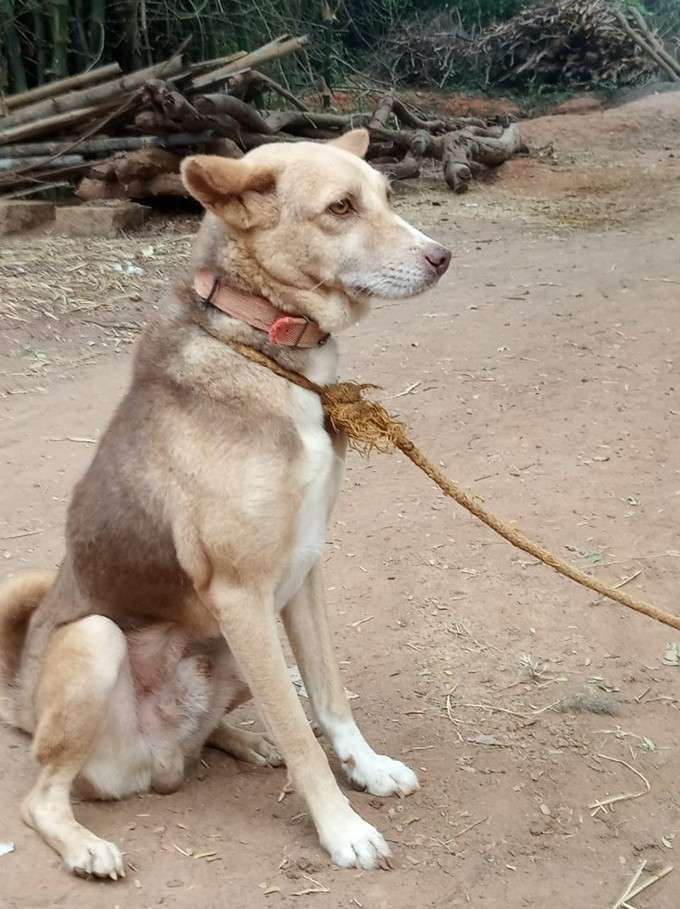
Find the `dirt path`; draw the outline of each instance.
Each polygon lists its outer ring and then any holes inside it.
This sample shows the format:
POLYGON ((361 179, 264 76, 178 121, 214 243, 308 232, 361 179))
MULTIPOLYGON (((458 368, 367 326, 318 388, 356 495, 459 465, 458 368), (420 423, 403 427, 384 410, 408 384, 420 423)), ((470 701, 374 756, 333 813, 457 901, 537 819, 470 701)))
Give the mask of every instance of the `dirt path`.
MULTIPOLYGON (((310 906, 379 909, 485 906, 578 908, 611 907, 644 859, 652 870, 673 863, 677 870, 637 898, 638 909, 676 909, 680 872, 680 667, 663 663, 667 642, 680 637, 550 574, 451 506, 399 457, 352 458, 327 548, 327 594, 336 613, 338 649, 358 720, 375 745, 421 769, 422 790, 403 802, 352 794, 354 804, 393 844, 397 867, 390 873, 340 872, 326 862, 296 794, 279 799, 286 771, 251 769, 211 750, 196 777, 179 794, 77 807, 81 820, 125 849, 130 870, 126 883, 109 886, 72 879, 18 819, 18 803, 33 775, 25 737, 3 729, 0 738, 0 839, 16 842, 16 853, 0 858, 0 907, 124 907, 310 906), (593 801, 647 789, 631 767, 649 781, 651 792, 591 815, 593 801)), ((445 284, 422 301, 380 307, 343 340, 345 375, 383 384, 389 405, 406 417, 419 441, 460 483, 564 556, 677 612, 680 575, 679 359, 678 166, 669 173, 660 217, 634 221, 617 198, 615 218, 603 217, 604 229, 566 229, 546 212, 552 196, 534 184, 534 196, 545 204, 538 214, 512 182, 484 188, 463 200, 424 191, 408 193, 401 203, 407 216, 453 246, 456 258, 445 284)), ((36 321, 16 304, 0 367, 2 476, 1 551, 7 572, 58 562, 67 498, 127 380, 134 324, 147 316, 142 300, 129 300, 130 286, 163 279, 165 247, 184 255, 187 224, 117 246, 119 262, 139 262, 141 246, 157 245, 142 275, 121 273, 119 306, 97 308, 97 326, 66 310, 36 321)), ((2 253, 16 263, 36 249, 25 241, 2 253)), ((607 206, 612 198, 583 190, 582 205, 607 206)), ((63 244, 60 252, 97 260, 97 246, 85 252, 63 244)), ((22 297, 15 272, 12 300, 22 297)))

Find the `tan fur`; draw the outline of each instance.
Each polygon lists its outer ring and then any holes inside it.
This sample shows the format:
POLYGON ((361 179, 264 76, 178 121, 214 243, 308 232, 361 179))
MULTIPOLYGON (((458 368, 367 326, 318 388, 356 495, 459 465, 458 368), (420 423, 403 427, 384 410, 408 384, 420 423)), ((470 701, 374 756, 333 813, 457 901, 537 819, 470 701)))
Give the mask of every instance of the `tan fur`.
MULTIPOLYGON (((139 790, 173 791, 206 742, 255 763, 287 763, 290 778, 307 803, 321 841, 337 865, 369 867, 386 862, 389 851, 381 835, 354 812, 338 786, 290 683, 275 619, 281 612, 317 718, 352 781, 378 795, 407 794, 417 788, 416 775, 401 763, 373 752, 354 723, 333 652, 319 569, 326 524, 340 484, 344 443, 326 430, 319 399, 241 358, 223 341, 240 339, 319 382, 333 382, 337 374, 336 341, 311 350, 271 347, 265 335, 196 299, 189 274, 162 300, 138 347, 131 387, 102 438, 92 464, 74 490, 67 519, 65 556, 54 583, 34 576, 0 590, 0 683, 14 692, 10 721, 33 733, 40 778, 24 803, 23 816, 77 873, 116 878, 124 872, 119 851, 76 823, 70 804, 71 789, 93 798, 118 798, 139 790), (275 741, 226 726, 223 715, 252 694, 275 741)), ((302 143, 262 147, 235 162, 203 155, 183 162, 184 184, 209 210, 194 249, 194 265, 210 264, 234 286, 266 297, 282 309, 314 318, 325 331, 335 332, 360 318, 373 296, 410 296, 433 284, 448 266, 448 252, 406 224, 390 209, 386 180, 362 160, 368 136, 360 129, 333 145, 302 143)))
POLYGON ((23 650, 29 622, 32 614, 54 582, 56 572, 35 570, 5 581, 0 587, 0 719, 9 724, 15 724, 17 719, 14 688, 23 650))

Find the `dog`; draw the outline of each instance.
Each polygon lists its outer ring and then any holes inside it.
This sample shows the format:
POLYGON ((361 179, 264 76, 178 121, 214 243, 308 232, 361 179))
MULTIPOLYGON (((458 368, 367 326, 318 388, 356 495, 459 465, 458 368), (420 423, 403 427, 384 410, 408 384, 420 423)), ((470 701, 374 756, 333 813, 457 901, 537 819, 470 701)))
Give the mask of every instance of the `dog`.
POLYGON ((206 209, 189 272, 161 301, 138 345, 131 384, 101 440, 90 467, 75 488, 67 516, 65 555, 58 572, 33 572, 7 581, 0 591, 0 716, 31 735, 40 776, 22 806, 22 818, 61 856, 66 868, 80 875, 116 879, 126 874, 120 851, 75 821, 70 795, 115 800, 141 791, 174 792, 206 743, 255 764, 286 764, 290 781, 304 799, 322 845, 337 866, 369 868, 388 864, 390 851, 381 834, 356 813, 340 789, 291 683, 276 626, 280 614, 310 698, 314 716, 352 784, 378 796, 407 795, 419 788, 416 774, 402 763, 373 751, 353 719, 334 654, 319 565, 328 521, 341 482, 345 440, 326 423, 319 398, 241 356, 229 343, 245 343, 321 384, 337 381, 338 357, 335 335, 364 316, 373 298, 409 298, 434 285, 449 267, 450 251, 412 227, 391 209, 389 182, 364 160, 369 140, 366 130, 354 130, 331 142, 266 144, 237 160, 199 154, 182 162, 185 189, 206 209), (269 733, 263 736, 228 725, 225 715, 253 696, 269 733))

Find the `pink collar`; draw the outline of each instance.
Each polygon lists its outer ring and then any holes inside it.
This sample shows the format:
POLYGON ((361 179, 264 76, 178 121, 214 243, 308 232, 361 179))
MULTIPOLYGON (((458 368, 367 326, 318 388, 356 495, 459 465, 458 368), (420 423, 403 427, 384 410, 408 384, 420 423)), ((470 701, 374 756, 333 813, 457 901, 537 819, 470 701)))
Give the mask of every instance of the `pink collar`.
POLYGON ((202 267, 197 270, 194 277, 194 289, 204 303, 214 306, 233 318, 239 319, 254 328, 266 332, 271 343, 278 346, 301 348, 312 348, 324 343, 328 337, 315 322, 303 316, 294 316, 279 309, 264 298, 246 293, 229 287, 218 273, 208 268, 202 267))

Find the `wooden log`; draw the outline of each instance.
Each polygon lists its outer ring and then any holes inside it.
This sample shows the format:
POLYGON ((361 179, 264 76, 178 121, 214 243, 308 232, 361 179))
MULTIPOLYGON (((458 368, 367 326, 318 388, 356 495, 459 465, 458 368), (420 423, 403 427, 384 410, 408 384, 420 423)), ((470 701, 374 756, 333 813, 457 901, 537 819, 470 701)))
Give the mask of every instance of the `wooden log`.
POLYGON ((299 50, 308 43, 308 37, 304 35, 299 37, 292 37, 284 36, 273 41, 239 59, 203 76, 198 77, 192 80, 192 89, 199 90, 218 84, 241 70, 252 69, 270 61, 284 57, 299 50))
POLYGON ((292 104, 297 110, 304 111, 310 110, 307 105, 273 79, 257 70, 250 70, 234 76, 229 81, 229 91, 231 96, 237 97, 245 101, 252 102, 267 90, 272 91, 292 104))
POLYGON ((177 74, 185 68, 180 54, 159 64, 124 76, 119 79, 52 98, 27 106, 4 118, 1 123, 3 133, 14 127, 33 122, 86 107, 97 106, 137 89, 149 80, 177 74))
POLYGON ((42 182, 30 185, 26 187, 9 192, 3 192, 2 196, 2 200, 9 200, 28 196, 46 192, 56 189, 69 187, 71 185, 66 181, 56 181, 48 183, 42 182))
MULTIPOLYGON (((72 110, 36 121, 0 131, 0 145, 55 132, 59 132, 100 116, 102 116, 118 107, 126 96, 122 96, 111 100, 103 104, 72 110)), ((4 125, 4 121, 0 121, 0 124, 4 125)))
POLYGON ((468 190, 472 175, 472 171, 469 160, 470 154, 469 144, 462 132, 450 132, 442 138, 441 156, 444 178, 448 186, 456 193, 462 193, 468 190))
POLYGON ((368 126, 373 128, 380 127, 385 127, 390 116, 393 112, 394 105, 396 100, 394 96, 390 94, 386 94, 381 100, 368 123, 368 126))
MULTIPOLYGON (((126 136, 86 140, 78 143, 75 151, 84 156, 120 151, 132 151, 143 148, 160 147, 177 147, 199 145, 215 139, 214 134, 211 130, 198 133, 183 133, 164 136, 126 136)), ((68 153, 74 144, 73 140, 57 140, 13 145, 0 146, 0 160, 7 157, 20 158, 68 153)))
POLYGON ((150 148, 128 153, 124 153, 114 156, 112 164, 118 181, 124 186, 135 179, 145 181, 160 174, 179 172, 181 157, 165 150, 157 148, 150 148))
POLYGON ((399 122, 403 126, 415 129, 425 129, 431 132, 437 133, 445 131, 452 131, 459 128, 478 127, 487 127, 486 121, 477 117, 461 116, 443 119, 425 119, 419 116, 413 111, 399 98, 395 97, 392 109, 399 122))
MULTIPOLYGON (((434 137, 424 130, 420 130, 414 135, 411 146, 411 152, 415 158, 430 157, 441 160, 445 180, 451 189, 458 194, 464 192, 468 189, 476 165, 498 166, 523 148, 519 126, 513 123, 500 137, 492 137, 484 135, 475 135, 475 130, 460 130, 451 132, 441 137, 434 137)), ((478 128, 477 132, 488 132, 478 128)))
POLYGON ((368 113, 352 114, 341 114, 289 111, 272 111, 265 114, 265 118, 269 128, 273 133, 284 132, 296 133, 300 130, 316 129, 345 131, 357 127, 368 125, 372 115, 368 113))
POLYGON ((175 196, 187 198, 189 194, 184 186, 180 175, 176 173, 169 173, 167 174, 160 174, 150 180, 145 188, 149 196, 175 196))
POLYGON ((518 124, 513 124, 503 132, 501 137, 488 137, 471 135, 469 139, 472 151, 472 159, 487 166, 499 166, 519 151, 524 149, 518 124))
POLYGON ((233 159, 238 159, 243 157, 244 152, 234 141, 226 137, 223 137, 218 139, 214 139, 205 143, 205 153, 233 159))
POLYGON ((117 177, 115 167, 115 155, 114 157, 102 162, 98 162, 89 169, 89 177, 106 182, 117 182, 117 177))
POLYGON ((139 130, 146 133, 171 133, 183 132, 182 128, 177 125, 170 124, 161 112, 154 110, 145 110, 136 114, 134 120, 134 127, 139 130))
POLYGON ((378 162, 371 165, 390 179, 395 181, 416 178, 420 176, 421 169, 419 164, 413 157, 407 157, 402 160, 382 163, 378 162))
POLYGON ((195 96, 193 100, 196 110, 212 119, 221 120, 226 116, 238 127, 240 125, 250 131, 266 133, 271 132, 270 128, 265 118, 253 107, 241 100, 230 95, 215 93, 213 94, 195 96))
POLYGON ((18 186, 28 182, 33 184, 37 181, 47 182, 59 177, 73 177, 89 170, 91 166, 91 162, 85 161, 83 163, 64 166, 48 166, 44 169, 31 170, 29 174, 16 176, 10 174, 0 174, 0 188, 2 188, 4 194, 4 188, 10 186, 18 186))
POLYGON ((182 131, 203 130, 208 126, 207 118, 200 114, 189 100, 180 92, 173 89, 167 84, 160 80, 150 80, 143 86, 142 97, 145 102, 151 104, 156 111, 160 113, 168 124, 182 129, 182 131))
POLYGON ((199 62, 194 64, 190 64, 189 69, 192 78, 196 78, 232 62, 240 59, 247 55, 247 51, 239 51, 225 56, 199 62))
POLYGON ((54 97, 63 93, 114 77, 122 71, 119 63, 114 63, 94 69, 63 79, 49 82, 21 93, 5 97, 4 103, 7 110, 12 110, 48 98, 54 97))
MULTIPOLYGON (((4 158, 0 159, 0 172, 13 171, 19 171, 30 168, 44 166, 52 162, 53 158, 49 156, 41 156, 37 157, 11 158, 4 158)), ((60 163, 66 166, 83 163, 84 159, 81 155, 65 155, 60 158, 60 163)))
POLYGON ((80 183, 76 191, 76 195, 84 201, 97 201, 109 199, 126 199, 125 191, 120 185, 114 182, 107 182, 89 177, 85 177, 80 183))
POLYGON ((125 187, 118 183, 113 183, 87 177, 81 181, 76 191, 77 196, 84 201, 97 201, 109 199, 141 200, 161 196, 171 196, 187 198, 188 194, 183 185, 180 175, 175 173, 160 174, 148 179, 140 179, 132 181, 125 187))

